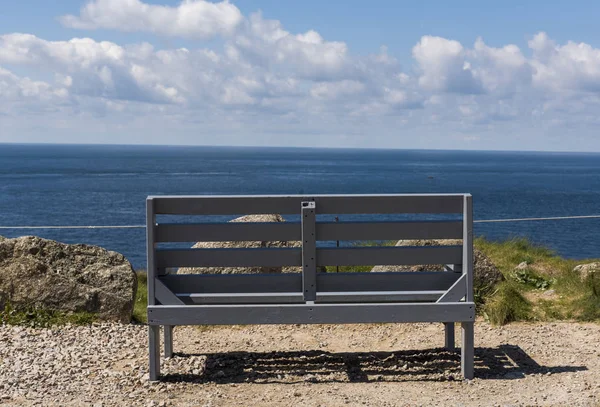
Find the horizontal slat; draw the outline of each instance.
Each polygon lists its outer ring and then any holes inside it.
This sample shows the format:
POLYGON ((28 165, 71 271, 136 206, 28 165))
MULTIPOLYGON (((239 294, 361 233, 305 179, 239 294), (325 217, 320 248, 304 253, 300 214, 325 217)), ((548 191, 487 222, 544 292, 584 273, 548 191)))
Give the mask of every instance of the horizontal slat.
POLYGON ((201 274, 167 275, 161 276, 160 279, 170 290, 177 294, 184 293, 263 293, 268 292, 275 293, 298 292, 302 292, 302 277, 300 273, 289 273, 285 274, 239 274, 235 275, 225 274, 201 274))
POLYGON ((318 292, 316 302, 325 303, 369 302, 407 302, 430 301, 436 301, 447 291, 372 291, 350 292, 318 292))
MULTIPOLYGON (((158 224, 155 231, 155 242, 175 242, 260 241, 301 241, 301 228, 298 222, 246 223, 234 223, 175 224, 158 224)), ((462 239, 462 221, 400 221, 398 222, 317 222, 316 227, 316 240, 390 240, 413 239, 462 239)))
POLYGON ((303 295, 302 292, 284 292, 280 293, 228 293, 206 294, 199 294, 195 293, 191 294, 178 294, 178 296, 189 297, 192 302, 199 304, 261 304, 278 303, 282 304, 287 303, 304 303, 303 295))
POLYGON ((152 325, 186 325, 209 324, 221 325, 240 324, 288 324, 317 323, 321 324, 334 323, 380 323, 403 322, 473 322, 475 314, 475 304, 466 302, 449 304, 423 303, 335 304, 245 305, 199 305, 177 306, 148 306, 148 323, 152 325))
POLYGON ((317 249, 317 265, 319 266, 386 265, 406 265, 435 264, 446 264, 448 263, 457 264, 462 262, 462 246, 430 246, 412 247, 366 247, 344 248, 321 248, 317 249))
POLYGON ((450 288, 454 282, 460 278, 460 274, 448 272, 427 272, 389 272, 367 273, 321 273, 317 275, 317 287, 319 292, 352 291, 405 291, 414 290, 418 291, 435 290, 446 290, 450 288))
MULTIPOLYGON (((215 274, 164 275, 159 278, 175 294, 186 293, 275 293, 302 292, 302 277, 300 273, 287 273, 285 274, 239 274, 235 275, 215 274)), ((460 278, 461 274, 449 272, 383 272, 379 273, 317 273, 317 290, 323 292, 350 291, 406 291, 447 290, 460 278)))
POLYGON ((422 239, 462 239, 462 221, 409 221, 383 222, 323 222, 317 223, 317 240, 398 240, 409 239, 413 240, 422 239))
POLYGON ((393 195, 316 195, 312 196, 300 195, 284 196, 280 195, 268 196, 264 195, 248 196, 157 196, 147 198, 153 200, 156 214, 209 215, 250 214, 299 214, 301 202, 306 201, 315 201, 318 214, 385 213, 462 213, 463 198, 465 194, 395 194, 393 195))
POLYGON ((156 250, 155 260, 158 268, 181 267, 251 267, 255 266, 268 267, 291 266, 301 266, 301 248, 274 248, 236 249, 170 249, 156 250))
POLYGON ((252 223, 235 222, 237 223, 216 223, 194 224, 159 224, 156 229, 155 234, 156 242, 208 242, 231 241, 292 241, 301 239, 300 223, 282 222, 252 223))
MULTIPOLYGON (((181 267, 244 267, 261 266, 265 267, 296 266, 301 266, 301 248, 262 248, 260 249, 164 249, 156 251, 155 259, 158 268, 181 267)), ((425 246, 423 247, 367 247, 345 248, 317 248, 317 266, 376 265, 403 265, 460 263, 462 259, 462 246, 425 246)))

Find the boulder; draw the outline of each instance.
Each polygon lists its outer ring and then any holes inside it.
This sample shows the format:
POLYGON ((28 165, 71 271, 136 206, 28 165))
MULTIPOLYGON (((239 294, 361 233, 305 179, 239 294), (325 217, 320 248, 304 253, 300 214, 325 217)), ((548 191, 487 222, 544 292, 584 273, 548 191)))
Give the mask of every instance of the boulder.
MULTIPOLYGON (((499 270, 485 254, 476 248, 474 248, 473 258, 474 262, 474 292, 487 291, 496 284, 504 279, 503 275, 499 270)), ((408 266, 375 266, 371 272, 396 271, 444 271, 444 265, 410 265, 408 266)), ((446 239, 440 240, 401 240, 397 242, 396 246, 428 246, 451 245, 458 245, 462 244, 462 240, 446 239)))
POLYGON ((600 262, 594 262, 590 263, 578 265, 572 270, 579 275, 581 280, 586 280, 589 276, 600 274, 600 262))
MULTIPOLYGON (((214 267, 198 268, 182 267, 177 270, 177 274, 249 274, 268 273, 299 272, 301 267, 214 267)), ((201 248, 205 249, 212 248, 267 248, 271 247, 284 248, 301 247, 301 241, 228 241, 224 242, 199 242, 193 245, 192 248, 201 248)), ((266 214, 264 215, 247 215, 232 220, 229 222, 286 222, 280 214, 266 214)))
POLYGON ((32 236, 27 236, 12 239, 0 238, 0 308, 3 308, 8 300, 14 309, 34 307, 64 312, 86 312, 95 313, 100 319, 130 322, 137 286, 136 275, 131 265, 123 255, 95 246, 79 244, 71 245, 32 236))

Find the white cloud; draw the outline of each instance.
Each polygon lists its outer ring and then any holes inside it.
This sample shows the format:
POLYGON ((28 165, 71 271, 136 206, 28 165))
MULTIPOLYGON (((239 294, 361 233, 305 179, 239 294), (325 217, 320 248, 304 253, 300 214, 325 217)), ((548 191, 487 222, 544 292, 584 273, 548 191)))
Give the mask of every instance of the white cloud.
POLYGON ((489 92, 507 93, 514 92, 518 87, 527 86, 531 83, 533 71, 532 67, 520 50, 516 45, 510 44, 500 48, 495 48, 487 46, 481 38, 477 38, 473 49, 468 52, 468 57, 472 62, 475 77, 481 82, 483 88, 489 92))
POLYGON ((480 93, 482 90, 482 85, 474 76, 470 63, 466 59, 466 53, 463 47, 458 41, 450 40, 441 37, 423 36, 417 45, 413 47, 412 53, 420 68, 421 74, 418 81, 421 86, 427 90, 447 92, 466 93, 480 93))
POLYGON ((533 51, 533 57, 531 63, 535 70, 533 78, 536 85, 543 88, 554 90, 566 90, 600 92, 600 49, 593 48, 591 45, 583 43, 575 43, 571 41, 564 45, 558 45, 548 37, 546 33, 540 32, 529 41, 529 46, 533 51))
POLYGON ((60 111, 63 107, 69 103, 69 92, 68 88, 62 84, 53 85, 44 81, 37 80, 33 80, 27 77, 19 77, 7 69, 0 66, 0 117, 5 116, 20 116, 60 111))
POLYGON ((185 101, 176 88, 170 86, 168 77, 153 72, 153 67, 146 65, 156 59, 156 55, 149 45, 138 46, 128 49, 107 41, 97 42, 88 38, 76 38, 69 41, 47 41, 28 34, 9 34, 0 36, 0 63, 24 64, 47 68, 57 75, 68 77, 70 91, 75 94, 107 98, 150 102, 155 103, 180 103, 185 101))
POLYGON ((410 109, 419 108, 423 107, 423 97, 417 93, 412 91, 384 88, 384 101, 388 103, 392 107, 399 109, 410 109))
POLYGON ((347 54, 347 45, 342 42, 324 40, 319 33, 311 30, 305 33, 294 35, 284 29, 279 21, 273 20, 265 20, 260 13, 254 13, 245 22, 227 45, 228 53, 231 59, 262 66, 266 68, 273 65, 281 66, 285 69, 293 68, 295 74, 316 79, 336 79, 350 68, 351 61, 347 54))
MULTIPOLYGON (((194 42, 186 42, 187 48, 157 49, 147 42, 127 45, 78 37, 64 41, 49 41, 30 34, 0 34, 0 120, 23 129, 30 114, 32 122, 57 123, 86 123, 95 120, 116 130, 140 132, 152 123, 153 131, 176 129, 213 138, 217 133, 232 143, 243 141, 242 134, 253 135, 244 144, 269 143, 265 135, 303 135, 289 139, 322 145, 333 139, 371 146, 373 140, 404 140, 414 147, 427 147, 425 140, 438 140, 428 146, 457 148, 466 139, 473 148, 494 144, 486 134, 500 134, 508 140, 517 136, 516 126, 541 135, 573 127, 587 131, 599 123, 597 112, 600 107, 600 50, 584 43, 557 44, 544 33, 536 34, 529 42, 530 53, 524 54, 514 43, 492 48, 479 38, 472 45, 441 37, 423 36, 413 48, 414 68, 404 69, 385 47, 373 54, 363 56, 352 54, 346 42, 328 40, 312 29, 300 34, 287 31, 280 21, 265 19, 259 12, 245 17, 229 2, 185 1, 174 7, 149 5, 138 0, 94 0, 83 7, 79 16, 63 17, 63 24, 82 29, 98 28, 152 32, 163 36, 201 39, 217 36, 223 41, 209 42, 210 48, 198 48, 194 42), (429 134, 430 139, 408 135, 429 134)), ((197 142, 216 142, 211 138, 197 142)))
POLYGON ((234 32, 235 28, 242 21, 242 15, 239 9, 227 1, 217 3, 201 0, 185 0, 175 7, 151 5, 138 0, 93 0, 81 8, 79 16, 67 15, 60 18, 61 23, 69 28, 84 29, 112 29, 122 31, 144 31, 167 36, 174 36, 205 39, 217 35, 228 35, 234 32))
POLYGON ((336 82, 321 82, 314 85, 310 91, 311 96, 317 99, 324 99, 328 100, 333 99, 339 99, 337 98, 352 96, 362 92, 365 90, 365 85, 361 82, 350 80, 343 80, 336 82))

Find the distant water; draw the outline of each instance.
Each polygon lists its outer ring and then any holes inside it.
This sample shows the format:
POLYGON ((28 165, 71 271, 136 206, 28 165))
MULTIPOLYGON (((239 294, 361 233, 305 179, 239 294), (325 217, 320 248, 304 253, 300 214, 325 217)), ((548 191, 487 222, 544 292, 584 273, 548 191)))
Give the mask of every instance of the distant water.
MULTIPOLYGON (((473 194, 475 219, 488 219, 600 214, 600 154, 399 150, 197 147, 35 145, 0 145, 0 225, 129 225, 145 223, 145 199, 147 195, 178 194, 313 194, 469 192, 473 194)), ((600 257, 600 219, 482 224, 475 225, 475 233, 496 240, 522 235, 553 249, 563 256, 571 258, 600 257)), ((97 245, 123 253, 137 269, 145 266, 144 229, 86 230, 0 230, 0 235, 11 237, 32 234, 69 243, 85 243, 97 245)))

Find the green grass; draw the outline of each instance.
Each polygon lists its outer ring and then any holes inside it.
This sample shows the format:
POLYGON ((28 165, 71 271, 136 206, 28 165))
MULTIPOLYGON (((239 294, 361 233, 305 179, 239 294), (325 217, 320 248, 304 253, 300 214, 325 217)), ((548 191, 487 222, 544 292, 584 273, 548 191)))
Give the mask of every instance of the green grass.
POLYGON ((530 264, 541 261, 548 262, 557 263, 562 259, 549 249, 542 246, 535 245, 523 238, 512 239, 501 242, 494 242, 480 237, 475 239, 474 245, 489 257, 490 257, 496 266, 506 275, 507 272, 514 270, 514 267, 523 262, 530 264))
POLYGON ((483 314, 493 325, 502 325, 516 321, 524 321, 532 319, 532 305, 523 295, 516 284, 509 281, 504 281, 500 283, 495 291, 483 306, 483 314))
POLYGON ((474 243, 499 269, 506 279, 491 295, 487 296, 483 310, 485 316, 494 324, 502 324, 514 321, 533 320, 541 321, 560 320, 593 321, 600 322, 600 276, 582 281, 580 277, 573 269, 576 265, 598 261, 593 259, 581 260, 564 259, 545 247, 535 245, 525 239, 513 239, 502 242, 493 242, 478 237, 474 243), (521 271, 514 268, 522 262, 527 262, 527 267, 521 271))
MULTIPOLYGON (((568 320, 600 322, 600 276, 591 277, 583 281, 573 269, 576 265, 599 260, 573 260, 563 259, 547 248, 535 245, 524 239, 514 239, 501 242, 493 242, 478 237, 474 243, 502 272, 506 280, 491 288, 478 291, 478 311, 493 324, 500 325, 516 321, 543 321, 568 320), (523 270, 516 271, 514 267, 523 262, 527 262, 528 266, 523 270), (554 290, 554 294, 547 296, 548 290, 554 290)), ((16 311, 8 303, 4 310, 0 312, 0 323, 43 327, 66 324, 89 324, 97 320, 95 315, 88 313, 62 313, 34 308, 16 311)), ((133 323, 147 323, 147 278, 145 270, 137 270, 136 274, 138 282, 132 318, 133 323)), ((373 266, 340 266, 338 272, 370 272, 373 266)), ((358 242, 356 246, 393 246, 396 241, 388 242, 358 242)), ((336 266, 327 266, 327 272, 336 273, 336 266)))
POLYGON ((0 311, 0 323, 10 325, 18 325, 34 327, 48 327, 67 324, 82 325, 88 325, 98 320, 95 314, 86 312, 79 312, 69 313, 61 312, 34 307, 29 307, 25 309, 14 309, 8 302, 2 311, 0 311))
POLYGON ((147 323, 147 275, 145 270, 137 270, 136 273, 138 283, 137 286, 137 290, 135 298, 132 320, 133 322, 142 323, 147 323))

